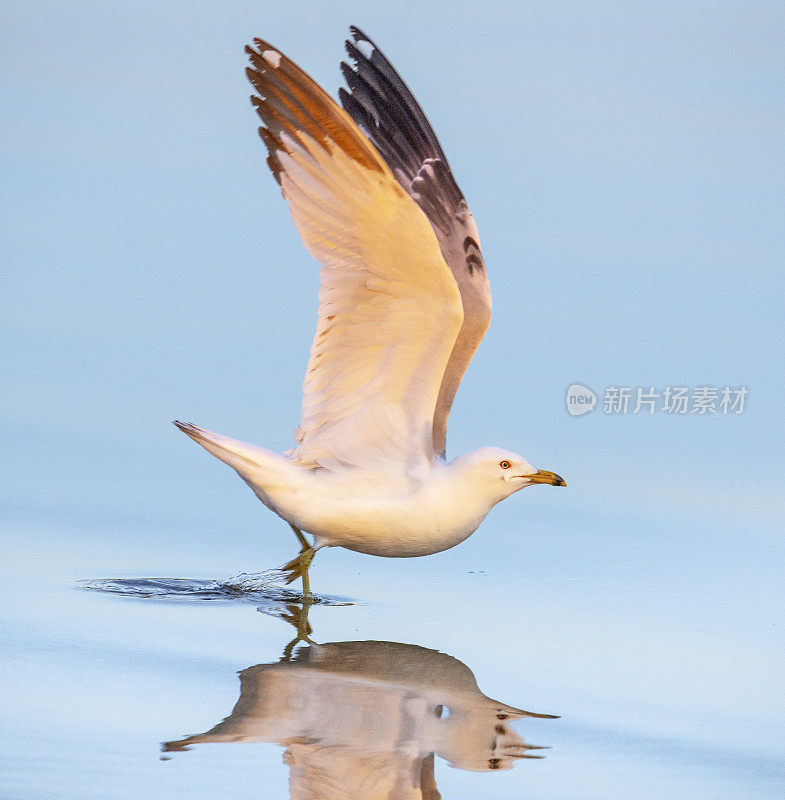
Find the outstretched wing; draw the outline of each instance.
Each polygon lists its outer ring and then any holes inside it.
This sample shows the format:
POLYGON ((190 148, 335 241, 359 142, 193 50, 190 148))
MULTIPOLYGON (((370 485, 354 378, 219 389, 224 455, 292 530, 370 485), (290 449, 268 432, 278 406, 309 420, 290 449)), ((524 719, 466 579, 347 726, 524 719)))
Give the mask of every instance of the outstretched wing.
POLYGON ((460 294, 425 215, 397 182, 388 167, 351 118, 301 69, 265 41, 254 40, 255 48, 247 47, 251 65, 246 72, 256 92, 251 98, 264 125, 258 130, 269 151, 268 163, 281 188, 306 248, 321 263, 318 323, 303 387, 302 419, 292 457, 305 466, 330 468, 338 465, 370 469, 396 461, 404 475, 412 475, 433 457, 432 425, 440 384, 463 318, 460 294))
POLYGON ((477 227, 466 202, 453 176, 437 138, 416 99, 382 52, 362 31, 352 25, 350 29, 353 39, 345 41, 347 52, 354 63, 354 68, 343 62, 341 67, 350 92, 340 88, 339 95, 343 106, 369 138, 401 183, 427 215, 436 235, 444 258, 454 275, 462 297, 464 320, 441 384, 434 421, 434 450, 443 456, 445 452, 447 420, 460 382, 490 323, 491 315, 491 292, 479 243, 477 227))

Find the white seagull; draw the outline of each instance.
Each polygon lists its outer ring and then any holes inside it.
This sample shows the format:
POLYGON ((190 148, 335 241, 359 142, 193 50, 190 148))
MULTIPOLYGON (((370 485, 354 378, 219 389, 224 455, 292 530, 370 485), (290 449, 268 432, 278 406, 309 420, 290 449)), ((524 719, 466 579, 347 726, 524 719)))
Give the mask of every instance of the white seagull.
POLYGON ((256 92, 250 97, 263 124, 258 130, 269 152, 268 161, 306 248, 321 263, 318 322, 303 386, 302 418, 291 451, 281 454, 177 421, 173 423, 213 455, 233 468, 264 504, 291 525, 303 549, 285 568, 289 582, 301 576, 304 596, 310 597, 308 569, 316 550, 329 545, 389 558, 423 556, 449 549, 470 537, 496 503, 532 484, 567 485, 556 473, 537 469, 515 453, 491 446, 446 462, 446 423, 459 383, 491 320, 491 294, 475 223, 435 135, 413 95, 381 51, 354 26, 345 47, 355 66, 341 65, 349 90, 340 89, 343 110, 293 62, 265 41, 254 39, 247 75, 256 92))

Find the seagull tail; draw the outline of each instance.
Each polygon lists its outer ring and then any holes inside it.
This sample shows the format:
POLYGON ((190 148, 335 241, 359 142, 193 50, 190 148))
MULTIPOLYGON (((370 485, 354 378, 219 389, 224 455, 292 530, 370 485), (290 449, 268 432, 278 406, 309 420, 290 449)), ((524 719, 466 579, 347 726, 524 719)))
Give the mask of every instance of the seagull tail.
POLYGON ((215 433, 192 424, 174 420, 173 424, 192 439, 217 458, 230 466, 243 475, 285 460, 281 455, 257 446, 237 440, 215 433))

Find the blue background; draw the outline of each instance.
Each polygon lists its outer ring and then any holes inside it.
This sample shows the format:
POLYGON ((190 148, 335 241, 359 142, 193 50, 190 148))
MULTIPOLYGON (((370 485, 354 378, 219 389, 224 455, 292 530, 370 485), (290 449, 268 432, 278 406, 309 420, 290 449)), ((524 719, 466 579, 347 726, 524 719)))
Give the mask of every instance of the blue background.
MULTIPOLYGON (((294 553, 288 528, 259 505, 231 472, 197 448, 169 424, 179 417, 225 434, 284 451, 299 420, 300 386, 316 318, 317 267, 304 250, 266 165, 244 77, 244 43, 261 35, 287 53, 333 94, 348 23, 360 25, 385 51, 426 109, 479 225, 495 301, 494 322, 460 389, 448 433, 451 455, 495 443, 565 476, 568 490, 530 489, 498 507, 478 533, 458 549, 425 560, 383 561, 338 550, 320 555, 313 579, 321 589, 389 605, 323 611, 323 638, 387 638, 440 648, 467 662, 491 696, 572 717, 548 731, 554 754, 539 772, 516 767, 543 797, 644 797, 665 790, 682 797, 775 796, 770 776, 782 773, 781 742, 773 735, 783 722, 783 323, 785 11, 781 3, 7 3, 2 33, 2 512, 10 709, 17 709, 18 745, 8 744, 12 764, 27 765, 48 709, 84 705, 77 678, 102 646, 106 687, 119 629, 131 663, 191 664, 185 674, 199 675, 198 658, 220 658, 240 669, 263 658, 244 654, 245 627, 279 630, 246 608, 236 630, 222 617, 75 595, 79 577, 162 574, 219 578, 280 564, 294 553), (743 415, 568 416, 563 394, 574 381, 600 392, 607 386, 746 386, 750 389, 743 415), (650 755, 619 776, 619 754, 602 761, 596 748, 626 747, 650 755), (36 653, 58 653, 29 694, 36 653)), ((203 729, 229 711, 234 683, 226 668, 226 700, 191 721, 185 697, 175 727, 151 734, 153 741, 203 729)), ((62 748, 76 798, 89 774, 65 734, 50 747, 62 748)), ((48 796, 21 765, 14 796, 48 796)), ((100 714, 69 718, 106 746, 100 714)), ((129 715, 140 705, 130 685, 112 690, 129 715)))

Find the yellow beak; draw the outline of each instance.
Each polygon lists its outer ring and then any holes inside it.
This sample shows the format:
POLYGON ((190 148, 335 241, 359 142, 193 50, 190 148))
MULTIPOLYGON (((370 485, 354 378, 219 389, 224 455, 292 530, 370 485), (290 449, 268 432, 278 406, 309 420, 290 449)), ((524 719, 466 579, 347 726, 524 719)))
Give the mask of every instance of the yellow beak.
POLYGON ((566 481, 560 476, 550 471, 544 470, 539 470, 535 473, 524 476, 532 483, 541 484, 547 484, 557 486, 567 486, 566 481))

